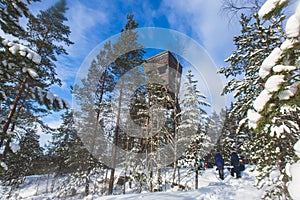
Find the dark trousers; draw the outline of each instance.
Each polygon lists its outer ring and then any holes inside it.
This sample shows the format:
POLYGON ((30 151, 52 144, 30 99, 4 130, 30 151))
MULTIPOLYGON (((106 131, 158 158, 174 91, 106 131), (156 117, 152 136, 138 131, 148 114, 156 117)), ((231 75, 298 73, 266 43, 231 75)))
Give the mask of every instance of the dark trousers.
POLYGON ((239 166, 237 165, 238 166, 234 166, 234 171, 236 174, 236 178, 240 178, 241 177, 240 172, 239 166))
POLYGON ((219 174, 220 179, 224 180, 224 167, 222 166, 217 166, 217 167, 219 174))

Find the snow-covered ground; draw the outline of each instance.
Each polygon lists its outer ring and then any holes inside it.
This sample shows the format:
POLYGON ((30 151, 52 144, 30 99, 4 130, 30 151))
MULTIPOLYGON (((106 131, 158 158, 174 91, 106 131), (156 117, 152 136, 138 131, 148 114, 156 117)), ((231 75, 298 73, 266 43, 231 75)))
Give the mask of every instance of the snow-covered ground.
MULTIPOLYGON (((242 174, 242 179, 237 179, 231 176, 226 168, 224 171, 225 173, 225 180, 221 181, 218 177, 217 172, 215 168, 206 170, 199 178, 199 189, 195 190, 191 189, 187 191, 178 191, 174 188, 167 187, 167 191, 150 193, 148 192, 144 192, 137 194, 113 195, 105 196, 95 195, 84 199, 88 200, 92 199, 114 200, 135 200, 139 199, 148 200, 158 199, 163 200, 167 199, 186 200, 191 200, 195 199, 200 200, 217 200, 221 199, 228 200, 245 199, 249 200, 254 199, 259 199, 262 195, 263 191, 254 187, 256 173, 251 171, 254 166, 246 166, 246 170, 242 174)), ((25 183, 17 190, 13 194, 10 199, 40 200, 45 199, 54 199, 55 195, 50 193, 51 183, 51 177, 50 180, 47 174, 43 176, 31 176, 27 178, 25 183)), ((182 179, 181 184, 186 185, 190 187, 194 187, 193 172, 189 177, 183 169, 181 175, 182 179)), ((68 199, 78 199, 78 197, 74 198, 65 198, 68 199)))
POLYGON ((241 199, 254 200, 260 199, 262 192, 253 186, 255 182, 254 172, 250 172, 249 166, 244 173, 243 171, 243 177, 240 179, 234 179, 225 168, 225 179, 226 180, 222 181, 217 178, 217 171, 214 169, 210 169, 206 170, 204 174, 199 178, 199 189, 195 190, 187 191, 175 191, 170 190, 166 192, 152 193, 148 193, 134 194, 113 196, 95 197, 93 199, 110 200, 135 200, 139 199, 148 200, 152 200, 156 199, 163 200, 168 200, 172 199, 181 200, 195 200, 193 199, 202 200, 218 200, 222 199, 227 200, 237 200, 241 199))

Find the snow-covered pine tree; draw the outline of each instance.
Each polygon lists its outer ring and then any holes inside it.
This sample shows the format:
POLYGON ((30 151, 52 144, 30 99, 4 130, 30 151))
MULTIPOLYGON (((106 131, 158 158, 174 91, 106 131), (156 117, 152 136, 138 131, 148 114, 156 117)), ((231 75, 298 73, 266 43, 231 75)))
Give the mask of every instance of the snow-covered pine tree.
MULTIPOLYGON (((174 101, 171 97, 164 85, 153 83, 155 84, 147 84, 147 98, 148 106, 146 122, 146 126, 147 134, 151 135, 147 139, 146 147, 148 150, 146 164, 147 164, 149 185, 149 192, 158 191, 162 191, 162 175, 161 177, 163 161, 164 157, 170 155, 162 155, 161 150, 164 146, 171 142, 169 138, 174 138, 175 131, 174 121, 172 115, 174 115, 174 111, 173 107, 174 101), (157 106, 159 106, 158 110, 151 110, 150 107, 154 108, 157 106), (159 124, 164 120, 160 120, 163 119, 167 121, 163 124, 159 124), (160 131, 157 127, 161 127, 160 131)), ((158 76, 158 74, 152 74, 151 78, 154 78, 154 76, 158 76)))
POLYGON ((40 147, 39 140, 39 136, 36 132, 37 128, 37 124, 31 128, 32 124, 25 121, 24 122, 22 129, 16 130, 21 137, 19 143, 11 142, 10 145, 10 150, 7 154, 7 159, 6 164, 11 167, 4 175, 2 180, 2 184, 7 185, 12 185, 15 187, 17 187, 25 181, 25 177, 30 174, 34 172, 33 162, 43 155, 43 148, 40 147))
POLYGON ((97 157, 98 161, 91 159, 86 161, 86 165, 90 166, 85 172, 86 181, 85 195, 87 196, 91 192, 89 188, 89 182, 92 170, 94 165, 101 166, 103 153, 107 152, 108 147, 103 138, 111 139, 111 130, 114 123, 111 114, 111 108, 109 104, 111 100, 111 94, 115 84, 114 76, 111 67, 114 60, 114 55, 111 42, 108 42, 104 44, 103 48, 92 62, 88 70, 87 78, 82 79, 80 84, 76 84, 73 89, 73 94, 77 103, 80 107, 80 109, 76 109, 75 112, 76 126, 78 130, 78 135, 81 137, 84 144, 88 151, 93 154, 94 157, 97 157))
MULTIPOLYGON (((30 1, 20 1, 16 2, 10 1, 1 1, 1 10, 0 8, 1 22, 0 21, 1 30, 6 34, 4 38, 4 36, 0 36, 1 43, 0 44, 1 49, 3 46, 2 41, 6 39, 6 37, 14 37, 19 38, 25 35, 25 31, 23 27, 19 24, 19 19, 23 17, 27 18, 32 15, 31 14, 30 10, 29 12, 28 5, 32 2, 30 1)), ((4 68, 5 64, 8 64, 6 60, 7 60, 7 55, 8 55, 6 51, 0 51, 0 56, 2 63, 1 62, 0 79, 0 85, 1 83, 0 92, 0 100, 1 102, 7 100, 6 92, 7 94, 8 92, 5 87, 1 86, 9 80, 12 73, 13 72, 11 72, 4 68)), ((11 69, 13 65, 11 62, 10 67, 11 69)))
MULTIPOLYGON (((24 115, 33 122, 42 122, 39 118, 41 114, 48 114, 50 109, 57 110, 68 107, 67 102, 49 92, 50 86, 59 82, 55 72, 57 56, 66 53, 62 45, 55 44, 55 42, 61 42, 70 45, 71 43, 68 39, 70 32, 69 27, 62 24, 66 21, 64 14, 66 10, 66 2, 62 0, 47 10, 42 12, 35 17, 29 14, 29 10, 24 7, 29 18, 26 31, 23 28, 22 34, 13 34, 19 41, 12 42, 7 39, 2 38, 1 45, 2 49, 0 53, 2 58, 1 67, 1 77, 5 77, 4 82, 1 78, 1 89, 4 89, 5 98, 3 98, 1 103, 5 109, 1 117, 4 122, 1 128, 1 138, 0 145, 4 150, 1 155, 1 159, 3 162, 6 158, 6 154, 9 150, 10 143, 16 136, 15 130, 19 129, 21 114, 24 115), (49 21, 49 14, 50 12, 52 21, 49 21), (37 102, 47 107, 37 105, 37 102), (21 44, 21 40, 25 45, 21 44)), ((6 8, 13 7, 21 12, 16 5, 10 5, 10 1, 5 1, 3 5, 6 8)), ((7 33, 11 33, 8 30, 2 30, 7 33)))
MULTIPOLYGON (((289 17, 286 23, 284 32, 285 40, 280 44, 263 60, 259 70, 259 75, 263 82, 259 84, 263 89, 253 102, 253 108, 248 110, 248 121, 249 127, 253 128, 258 132, 253 141, 253 147, 250 149, 257 164, 257 170, 259 171, 258 180, 258 185, 266 188, 265 199, 272 199, 276 198, 283 199, 290 198, 288 191, 287 184, 290 172, 286 166, 298 160, 293 150, 294 145, 300 137, 300 120, 300 103, 300 92, 299 60, 300 54, 299 50, 300 22, 300 4, 298 3, 295 13, 289 17)), ((278 16, 288 1, 280 1, 267 0, 259 12, 260 17, 266 20, 278 16)))
MULTIPOLYGON (((248 150, 244 148, 248 145, 244 145, 249 141, 249 134, 251 135, 250 131, 241 132, 237 133, 236 131, 239 126, 239 122, 242 118, 236 115, 231 115, 230 117, 230 113, 232 109, 232 104, 230 108, 226 108, 226 110, 221 110, 220 117, 219 115, 220 120, 219 123, 218 128, 222 128, 222 130, 217 130, 221 132, 220 133, 218 140, 215 146, 212 150, 212 159, 215 152, 217 149, 221 150, 223 154, 223 157, 225 161, 230 161, 230 155, 233 150, 238 152, 241 155, 246 158, 249 158, 250 155, 248 150)), ((215 124, 215 122, 211 120, 215 118, 211 118, 210 126, 215 124)))
POLYGON ((207 129, 207 133, 208 135, 211 139, 211 149, 217 149, 215 148, 222 149, 221 146, 223 146, 221 139, 223 129, 224 121, 227 113, 223 108, 219 114, 215 111, 213 111, 211 115, 210 114, 208 122, 209 121, 207 129))
MULTIPOLYGON (((116 145, 121 148, 125 147, 127 143, 127 136, 120 128, 120 107, 126 100, 125 95, 123 93, 124 85, 125 83, 120 84, 118 88, 115 87, 118 81, 129 81, 124 79, 131 77, 122 76, 131 69, 141 64, 143 60, 143 51, 138 49, 143 48, 136 41, 138 36, 134 30, 138 25, 133 18, 133 14, 129 14, 127 17, 128 20, 125 26, 125 32, 123 29, 120 36, 116 43, 112 44, 110 42, 104 45, 104 49, 99 54, 95 60, 91 64, 87 78, 82 79, 80 84, 74 86, 74 95, 78 105, 81 107, 74 112, 78 122, 79 134, 82 136, 84 144, 93 155, 97 155, 99 162, 103 162, 102 155, 106 161, 111 160, 111 163, 103 163, 109 165, 111 171, 109 181, 109 188, 108 193, 111 194, 114 186, 115 154, 116 153, 115 148, 116 145), (117 112, 116 116, 113 115, 110 104, 116 104, 117 112), (118 97, 111 103, 113 94, 118 97), (110 142, 106 142, 106 140, 112 141, 113 145, 110 145, 110 142), (108 155, 104 154, 107 152, 110 154, 108 160, 108 155), (102 128, 104 132, 99 131, 102 128)), ((88 188, 86 188, 86 195, 88 195, 88 188)))
MULTIPOLYGON (((127 133, 119 139, 123 142, 123 148, 126 152, 124 164, 124 176, 125 178, 129 177, 129 186, 131 189, 133 184, 136 186, 139 192, 146 188, 147 184, 147 173, 145 161, 140 155, 147 153, 146 145, 148 138, 142 138, 129 136, 131 135, 127 133)), ((141 78, 141 73, 137 70, 133 70, 129 77, 130 81, 125 88, 131 90, 126 94, 131 94, 131 99, 123 98, 124 101, 128 101, 129 110, 130 116, 130 120, 137 124, 139 128, 138 132, 142 133, 146 130, 141 128, 145 126, 149 113, 147 97, 147 90, 145 85, 141 86, 133 92, 131 91, 135 90, 130 86, 133 82, 135 86, 136 80, 141 78)), ((123 188, 123 194, 125 194, 126 185, 126 181, 124 181, 123 188)), ((133 129, 132 132, 136 133, 138 131, 133 129)), ((137 127, 131 127, 135 129, 137 127)))
POLYGON ((114 178, 116 163, 116 159, 117 155, 116 146, 119 146, 120 141, 119 139, 123 137, 125 139, 124 134, 127 135, 120 128, 121 107, 124 100, 126 96, 123 90, 126 83, 124 83, 126 77, 122 77, 130 70, 142 64, 143 60, 144 50, 142 49, 142 45, 137 42, 138 34, 135 30, 138 26, 138 23, 134 19, 133 13, 127 14, 127 21, 124 29, 122 29, 121 34, 117 41, 113 46, 113 51, 117 58, 112 66, 114 76, 118 79, 122 78, 121 80, 120 87, 114 92, 118 92, 118 97, 116 104, 117 104, 116 123, 115 130, 113 136, 112 157, 110 179, 108 193, 112 195, 114 184, 114 178))
POLYGON ((205 101, 206 97, 205 95, 201 94, 197 87, 197 82, 199 81, 193 79, 194 75, 192 73, 189 69, 186 76, 187 80, 185 84, 186 91, 185 89, 184 97, 180 105, 182 110, 178 115, 181 118, 179 126, 178 125, 179 132, 186 132, 193 133, 190 143, 184 155, 184 159, 180 161, 181 165, 188 167, 195 172, 195 189, 199 188, 198 187, 198 168, 200 160, 204 158, 207 153, 209 152, 207 148, 210 144, 210 139, 206 133, 207 123, 208 117, 204 108, 211 105, 205 101))
MULTIPOLYGON (((1 3, 1 7, 0 11, 1 19, 2 19, 0 23, 1 29, 4 33, 15 36, 17 38, 25 34, 24 27, 22 27, 19 23, 20 18, 25 17, 27 18, 32 15, 28 7, 32 2, 36 2, 41 0, 35 0, 17 1, 15 2, 7 0, 2 0, 1 3)), ((1 35, 1 39, 3 39, 2 37, 1 35)))
POLYGON ((282 22, 285 17, 281 15, 273 19, 274 20, 272 24, 263 23, 257 14, 254 14, 254 16, 249 18, 244 15, 241 16, 241 20, 240 22, 242 27, 240 36, 234 36, 234 43, 237 49, 224 61, 229 62, 229 66, 223 67, 218 71, 228 79, 231 78, 226 84, 224 88, 223 94, 227 94, 235 92, 234 95, 235 101, 233 105, 233 109, 231 111, 231 115, 236 115, 244 117, 254 98, 258 95, 262 88, 256 84, 261 81, 258 76, 259 67, 263 60, 280 42, 283 37, 281 33, 282 27, 282 22))
POLYGON ((85 188, 88 180, 89 188, 92 192, 90 193, 95 193, 99 194, 101 188, 99 182, 103 180, 104 171, 101 164, 97 160, 93 158, 89 151, 86 148, 78 135, 77 128, 75 124, 73 112, 68 110, 62 115, 63 123, 56 131, 53 135, 53 139, 51 144, 51 148, 49 154, 56 162, 56 166, 52 189, 55 183, 55 179, 60 176, 64 174, 65 178, 61 184, 56 188, 58 188, 55 195, 59 198, 64 198, 69 196, 73 196, 82 197, 81 191, 85 188), (91 176, 97 176, 93 181, 91 176), (93 160, 93 162, 89 161, 93 160))
POLYGON ((212 144, 216 144, 217 146, 221 147, 222 144, 221 143, 220 138, 222 131, 224 123, 224 121, 226 114, 226 112, 223 108, 219 114, 215 111, 212 112, 211 116, 209 116, 209 123, 207 133, 210 136, 212 144))
POLYGON ((222 152, 224 160, 231 160, 229 159, 228 159, 231 151, 235 146, 239 146, 236 143, 236 132, 237 122, 235 119, 227 117, 229 116, 230 109, 225 108, 227 109, 222 109, 220 113, 218 115, 218 113, 214 111, 209 118, 209 120, 207 132, 208 135, 211 139, 210 153, 206 156, 207 162, 212 163, 214 163, 214 156, 217 150, 219 150, 222 152))
POLYGON ((78 159, 77 161, 71 159, 74 157, 78 157, 76 156, 72 156, 76 153, 72 151, 78 148, 77 143, 80 141, 77 135, 76 127, 75 126, 73 114, 71 111, 67 110, 61 117, 62 121, 62 123, 60 127, 54 130, 53 129, 52 137, 52 141, 50 142, 48 155, 56 159, 56 166, 55 173, 56 175, 60 175, 65 173, 72 168, 75 169, 79 167, 74 167, 72 162, 75 162, 80 163, 78 159), (73 146, 77 146, 74 149, 73 146))
MULTIPOLYGON (((256 12, 251 18, 242 13, 240 22, 242 27, 240 35, 234 37, 234 43, 237 49, 224 61, 229 62, 229 66, 221 68, 219 72, 224 75, 229 80, 224 87, 223 94, 233 93, 235 99, 227 120, 230 121, 236 130, 236 139, 243 139, 243 145, 239 146, 234 146, 233 149, 240 151, 247 152, 254 146, 253 140, 257 137, 256 133, 251 130, 246 126, 244 118, 247 116, 248 109, 252 107, 253 101, 263 89, 262 84, 262 80, 259 76, 259 67, 263 61, 281 42, 284 38, 282 31, 282 26, 285 16, 279 12, 277 15, 266 21, 261 19, 256 12)), ((253 159, 254 165, 257 160, 253 159)), ((234 136, 234 133, 227 132, 234 136)), ((232 144, 236 144, 234 141, 232 144)))
POLYGON ((3 50, 6 45, 2 43, 7 39, 5 38, 10 36, 15 37, 20 37, 25 35, 25 31, 23 27, 19 23, 19 19, 22 17, 29 17, 31 14, 28 8, 29 1, 26 2, 22 1, 17 2, 7 1, 1 1, 1 7, 0 11, 1 19, 0 26, 1 24, 1 30, 6 34, 8 34, 4 36, 0 36, 1 41, 0 46, 2 49, 0 52, 0 57, 2 62, 0 63, 1 67, 0 74, 0 92, 1 114, 1 138, 3 138, 5 133, 2 132, 3 126, 3 121, 4 123, 9 112, 10 106, 9 101, 11 100, 7 97, 11 97, 11 90, 15 87, 11 86, 8 86, 11 80, 11 75, 15 73, 12 68, 15 67, 15 58, 11 56, 9 50, 3 50), (8 61, 11 60, 11 62, 8 61))

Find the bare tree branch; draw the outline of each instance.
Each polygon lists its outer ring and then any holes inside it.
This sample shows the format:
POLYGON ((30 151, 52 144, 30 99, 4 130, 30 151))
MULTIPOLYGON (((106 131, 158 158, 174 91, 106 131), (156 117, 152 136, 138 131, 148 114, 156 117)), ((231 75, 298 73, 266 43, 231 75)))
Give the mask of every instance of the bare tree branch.
POLYGON ((229 23, 231 23, 233 19, 237 18, 238 20, 240 16, 240 13, 243 13, 247 15, 252 15, 259 10, 264 1, 262 0, 223 0, 222 3, 221 11, 224 15, 225 13, 229 19, 229 23))

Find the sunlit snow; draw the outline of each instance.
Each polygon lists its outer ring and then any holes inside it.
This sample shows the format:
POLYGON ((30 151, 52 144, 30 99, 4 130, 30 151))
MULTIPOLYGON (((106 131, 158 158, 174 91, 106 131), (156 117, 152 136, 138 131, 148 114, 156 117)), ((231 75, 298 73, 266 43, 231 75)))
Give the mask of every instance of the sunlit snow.
POLYGON ((276 5, 281 5, 286 2, 288 1, 286 0, 267 0, 260 9, 258 13, 260 17, 264 17, 274 10, 276 7, 276 5))
POLYGON ((293 15, 287 20, 286 27, 286 35, 289 37, 297 37, 299 35, 300 29, 300 23, 297 17, 295 16, 297 15, 293 15))
POLYGON ((276 65, 276 64, 282 56, 283 52, 279 47, 276 47, 271 53, 263 62, 259 71, 259 76, 262 78, 264 78, 269 75, 271 68, 276 65))
POLYGON ((255 100, 253 104, 253 106, 255 109, 255 110, 259 112, 262 111, 267 102, 269 101, 272 95, 270 94, 268 90, 264 89, 266 90, 263 90, 255 100))
POLYGON ((270 77, 269 77, 265 84, 265 89, 270 92, 274 92, 278 91, 282 83, 285 82, 284 77, 284 75, 274 75, 270 77))
POLYGON ((9 51, 13 54, 15 54, 19 53, 21 56, 26 57, 34 62, 34 63, 39 64, 41 61, 41 56, 27 47, 21 44, 18 44, 10 41, 6 39, 5 38, 2 42, 3 45, 9 47, 9 51))
MULTIPOLYGON (((197 199, 208 200, 231 199, 242 199, 253 200, 260 199, 265 191, 263 190, 259 190, 254 186, 257 173, 254 166, 246 165, 246 170, 242 172, 242 178, 238 179, 231 176, 229 171, 226 166, 224 170, 225 176, 225 180, 220 180, 215 167, 204 171, 202 175, 199 175, 199 189, 194 189, 194 172, 187 176, 187 169, 181 169, 181 184, 186 186, 190 189, 188 191, 182 190, 177 187, 173 187, 167 186, 165 192, 152 192, 154 193, 147 192, 137 193, 134 190, 127 188, 125 195, 123 195, 120 187, 114 191, 114 195, 103 196, 99 194, 90 195, 84 198, 79 196, 69 197, 66 199, 77 199, 110 200, 138 200, 136 199, 151 200, 155 199, 164 200, 168 200, 172 199, 181 200, 192 200, 197 199)), ((16 200, 18 199, 29 200, 33 199, 37 200, 50 199, 54 199, 58 188, 61 184, 63 177, 56 177, 54 190, 51 194, 50 190, 53 179, 52 175, 36 175, 27 177, 25 183, 20 186, 18 190, 15 190, 12 194, 16 200)), ((171 180, 172 173, 172 168, 169 168, 167 176, 167 180, 171 180)), ((76 188, 77 191, 84 191, 84 188, 76 188)))

